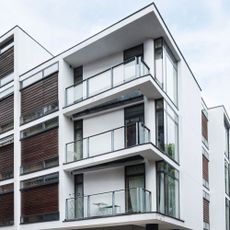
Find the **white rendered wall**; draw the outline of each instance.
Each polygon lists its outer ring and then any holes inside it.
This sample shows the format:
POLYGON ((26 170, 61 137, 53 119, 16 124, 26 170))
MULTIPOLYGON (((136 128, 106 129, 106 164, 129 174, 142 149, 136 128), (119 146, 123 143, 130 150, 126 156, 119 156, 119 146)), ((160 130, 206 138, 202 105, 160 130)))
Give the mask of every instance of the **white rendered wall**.
POLYGON ((179 64, 179 73, 178 71, 179 79, 179 112, 180 118, 179 137, 179 149, 180 153, 179 157, 180 161, 180 181, 181 189, 180 193, 181 201, 181 219, 183 219, 188 227, 198 230, 203 230, 203 208, 202 177, 202 161, 201 138, 201 98, 200 91, 185 63, 182 60, 179 64))
POLYGON ((209 117, 209 145, 210 149, 209 160, 209 184, 211 193, 210 196, 210 225, 211 229, 225 229, 225 187, 225 178, 224 167, 225 159, 224 161, 225 143, 225 134, 224 117, 224 113, 222 108, 218 108, 214 109, 208 109, 209 117))
POLYGON ((17 71, 19 75, 20 75, 34 67, 51 58, 52 56, 51 54, 47 52, 44 48, 35 41, 23 31, 18 27, 16 27, 15 30, 15 34, 14 41, 16 49, 16 62, 18 62, 17 71))

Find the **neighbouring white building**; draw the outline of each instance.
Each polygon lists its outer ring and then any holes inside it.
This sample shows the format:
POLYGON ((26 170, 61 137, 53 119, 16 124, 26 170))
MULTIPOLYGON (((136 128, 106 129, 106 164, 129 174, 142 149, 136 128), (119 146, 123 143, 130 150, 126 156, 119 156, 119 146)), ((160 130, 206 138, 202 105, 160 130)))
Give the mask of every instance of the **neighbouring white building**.
POLYGON ((208 108, 201 96, 201 89, 185 59, 154 4, 151 4, 58 55, 54 56, 18 26, 15 27, 0 37, 0 230, 62 230, 66 229, 111 230, 177 230, 181 229, 206 230, 229 230, 229 135, 230 121, 224 106, 208 108))

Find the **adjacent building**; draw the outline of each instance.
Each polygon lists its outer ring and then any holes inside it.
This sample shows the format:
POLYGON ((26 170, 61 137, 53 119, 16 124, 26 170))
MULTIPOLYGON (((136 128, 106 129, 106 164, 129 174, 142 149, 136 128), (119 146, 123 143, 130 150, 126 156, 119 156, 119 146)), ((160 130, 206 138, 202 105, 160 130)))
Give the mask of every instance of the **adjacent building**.
POLYGON ((161 230, 192 229, 197 230, 208 229, 229 230, 229 128, 230 120, 224 107, 208 108, 201 97, 201 89, 185 59, 154 4, 150 4, 144 8, 58 55, 54 56, 18 26, 0 37, 0 228, 6 230, 90 229, 119 230, 161 230))

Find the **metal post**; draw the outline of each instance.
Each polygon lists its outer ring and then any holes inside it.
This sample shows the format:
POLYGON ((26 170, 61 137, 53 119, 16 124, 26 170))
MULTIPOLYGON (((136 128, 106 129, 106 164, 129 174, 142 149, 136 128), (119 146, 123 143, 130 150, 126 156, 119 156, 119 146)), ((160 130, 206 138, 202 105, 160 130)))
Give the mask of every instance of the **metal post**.
MULTIPOLYGON (((86 148, 88 149, 86 149, 87 157, 88 159, 90 154, 89 153, 89 138, 88 136, 86 140, 87 142, 86 148)), ((83 158, 84 158, 84 157, 83 156, 83 158)))
MULTIPOLYGON (((86 79, 86 98, 90 97, 89 96, 89 86, 88 79, 86 79)), ((84 88, 84 87, 83 86, 83 88, 84 88)))
POLYGON ((115 193, 113 190, 112 195, 112 215, 116 214, 116 213, 115 210, 116 212, 115 207, 115 193))
POLYGON ((111 68, 111 87, 112 89, 114 84, 113 73, 113 68, 111 68))
POLYGON ((112 130, 111 133, 111 150, 113 153, 114 149, 114 130, 112 130))
POLYGON ((90 217, 90 196, 88 194, 87 199, 87 217, 90 217))

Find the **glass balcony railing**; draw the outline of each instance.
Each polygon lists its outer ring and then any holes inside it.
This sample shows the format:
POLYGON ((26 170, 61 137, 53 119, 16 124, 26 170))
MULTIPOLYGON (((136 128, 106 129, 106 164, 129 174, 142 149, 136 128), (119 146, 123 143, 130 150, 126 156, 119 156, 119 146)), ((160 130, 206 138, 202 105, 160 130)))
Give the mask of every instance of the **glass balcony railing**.
POLYGON ((66 106, 74 104, 101 93, 121 85, 134 79, 149 74, 149 68, 141 58, 131 58, 130 60, 117 65, 110 68, 98 74, 88 78, 75 85, 69 86, 71 87, 66 88, 66 106))
POLYGON ((58 160, 58 156, 54 156, 54 157, 41 161, 34 163, 29 164, 31 163, 29 163, 21 166, 20 170, 21 174, 24 174, 33 172, 46 169, 51 168, 57 166, 59 162, 58 160))
POLYGON ((116 151, 135 146, 146 143, 150 142, 150 130, 141 122, 131 124, 107 131, 91 136, 66 144, 66 163, 72 162, 99 155, 116 151), (104 143, 102 144, 99 143, 104 143))
POLYGON ((90 195, 86 196, 82 196, 66 199, 66 220, 74 220, 95 217, 112 216, 125 214, 142 213, 151 212, 151 192, 143 188, 129 188, 131 189, 126 189, 107 192, 90 195))
POLYGON ((47 105, 41 108, 34 111, 23 116, 21 116, 20 120, 21 124, 27 123, 34 120, 42 117, 52 113, 58 110, 58 101, 55 102, 49 105, 47 105))

